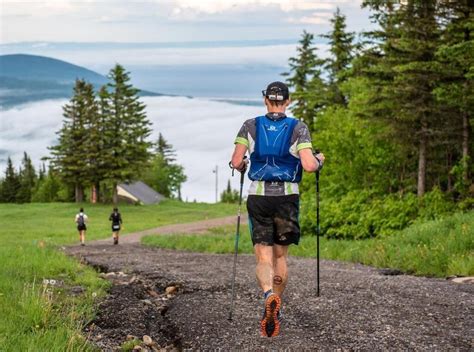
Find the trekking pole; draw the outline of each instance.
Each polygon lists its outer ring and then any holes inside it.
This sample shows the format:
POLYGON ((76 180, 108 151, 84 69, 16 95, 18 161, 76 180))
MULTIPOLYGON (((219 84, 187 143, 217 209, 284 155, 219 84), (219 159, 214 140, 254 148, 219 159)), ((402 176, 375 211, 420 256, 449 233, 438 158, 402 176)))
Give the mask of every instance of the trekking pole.
MULTIPOLYGON (((235 240, 234 257, 233 269, 232 280, 232 294, 231 303, 229 311, 229 316, 227 320, 232 321, 233 310, 235 295, 235 284, 236 270, 237 260, 238 248, 240 233, 241 208, 242 200, 243 186, 244 182, 245 170, 242 170, 240 177, 240 183, 239 204, 238 209, 237 224, 235 240)), ((234 173, 234 169, 232 168, 232 176, 234 173)), ((231 163, 228 164, 232 167, 231 163)))
MULTIPOLYGON (((319 164, 318 168, 316 172, 316 215, 317 227, 316 231, 317 237, 317 297, 321 296, 320 295, 320 211, 319 204, 320 200, 319 191, 319 183, 320 171, 322 167, 322 166, 319 161, 319 159, 317 159, 319 164)), ((315 151, 315 155, 319 154, 320 152, 317 148, 315 151)))
POLYGON ((317 297, 321 296, 320 295, 320 237, 320 224, 319 197, 319 168, 316 172, 316 199, 317 231, 317 297))

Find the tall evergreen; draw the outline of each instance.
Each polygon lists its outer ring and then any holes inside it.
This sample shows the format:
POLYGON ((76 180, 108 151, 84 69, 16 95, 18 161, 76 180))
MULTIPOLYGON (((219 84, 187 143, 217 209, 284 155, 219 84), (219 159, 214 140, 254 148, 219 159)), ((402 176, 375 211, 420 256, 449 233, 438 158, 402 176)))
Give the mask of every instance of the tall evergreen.
POLYGON ((176 152, 173 148, 173 146, 169 143, 168 143, 162 134, 163 133, 159 133, 159 136, 156 145, 156 153, 162 155, 165 161, 169 164, 173 163, 176 159, 176 152))
POLYGON ((407 146, 407 156, 413 154, 417 160, 417 179, 416 186, 418 195, 422 196, 426 191, 427 165, 429 158, 430 145, 433 141, 433 136, 439 129, 440 114, 432 94, 440 76, 439 68, 435 56, 436 50, 439 43, 440 32, 436 17, 436 1, 432 0, 426 1, 410 0, 394 7, 392 3, 384 5, 377 2, 366 2, 377 12, 375 17, 383 30, 371 32, 377 50, 370 49, 368 54, 374 61, 374 65, 367 70, 372 97, 369 103, 373 118, 385 118, 394 130, 393 138, 401 145, 407 146), (417 146, 411 150, 410 146, 417 146))
POLYGON ((17 201, 17 194, 20 188, 20 184, 19 177, 14 168, 12 161, 10 157, 8 157, 7 162, 7 167, 5 171, 5 175, 4 179, 2 183, 1 192, 1 201, 7 203, 13 203, 17 201))
POLYGON ((85 155, 86 162, 85 177, 88 185, 91 185, 91 189, 92 193, 90 199, 94 204, 98 199, 98 195, 100 192, 100 182, 105 178, 104 157, 105 159, 104 150, 105 139, 104 134, 104 117, 100 115, 101 110, 100 101, 100 92, 99 95, 99 101, 96 97, 92 84, 87 83, 84 87, 83 98, 88 109, 85 115, 85 127, 87 130, 87 135, 84 141, 83 147, 85 155))
POLYGON ((329 75, 329 81, 327 99, 329 104, 347 105, 347 99, 342 92, 340 88, 341 83, 347 79, 347 72, 354 55, 354 32, 346 32, 346 18, 340 11, 339 6, 331 19, 332 29, 329 33, 320 36, 329 40, 330 50, 331 56, 326 61, 325 67, 329 75))
POLYGON ((52 164, 60 173, 61 177, 65 183, 71 185, 75 190, 75 198, 76 202, 82 202, 84 199, 84 189, 88 180, 88 143, 86 143, 88 138, 87 124, 91 119, 90 115, 95 110, 91 109, 88 93, 90 89, 90 85, 83 80, 76 80, 73 96, 68 104, 63 107, 63 115, 64 117, 62 129, 57 133, 60 137, 57 145, 50 148, 52 155, 52 164))
POLYGON ((108 149, 105 154, 106 176, 113 184, 113 200, 115 204, 119 200, 116 191, 116 187, 119 182, 132 180, 138 176, 139 172, 147 163, 149 156, 149 149, 151 145, 147 138, 151 132, 150 127, 151 124, 148 119, 145 112, 145 105, 139 100, 138 89, 134 88, 130 82, 130 78, 129 74, 121 65, 117 64, 110 72, 108 76, 111 82, 107 85, 109 97, 109 106, 110 110, 105 131, 105 143, 108 149))
POLYGON ((20 185, 19 189, 17 193, 17 201, 20 203, 27 203, 31 202, 32 194, 36 185, 37 181, 37 177, 36 172, 29 156, 24 151, 24 156, 22 162, 22 166, 21 170, 19 174, 19 181, 20 185))
POLYGON ((441 45, 438 49, 437 56, 442 64, 442 80, 436 91, 436 96, 438 100, 445 108, 443 112, 446 116, 450 116, 449 123, 446 130, 453 133, 447 137, 452 138, 454 147, 447 149, 460 159, 454 170, 459 170, 460 172, 456 181, 458 190, 464 193, 472 182, 471 178, 472 152, 472 131, 474 104, 474 39, 473 35, 474 25, 474 6, 471 1, 463 0, 455 2, 444 0, 440 4, 439 18, 444 27, 441 45))
POLYGON ((325 87, 321 78, 321 69, 324 61, 318 57, 313 43, 314 39, 314 35, 304 31, 297 50, 298 55, 289 59, 290 72, 282 74, 287 77, 287 83, 292 90, 291 97, 294 103, 292 111, 295 116, 307 124, 308 128, 313 132, 316 114, 324 105, 325 87))

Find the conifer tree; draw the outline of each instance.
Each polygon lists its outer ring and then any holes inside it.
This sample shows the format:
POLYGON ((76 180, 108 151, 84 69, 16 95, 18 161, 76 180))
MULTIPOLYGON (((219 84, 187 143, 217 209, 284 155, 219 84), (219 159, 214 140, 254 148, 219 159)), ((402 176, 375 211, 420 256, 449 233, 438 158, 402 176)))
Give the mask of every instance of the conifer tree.
POLYGON ((18 175, 15 170, 12 161, 10 157, 8 157, 7 162, 7 167, 5 171, 5 175, 4 179, 2 183, 1 194, 1 201, 7 203, 13 203, 17 201, 17 194, 20 188, 20 183, 18 175))
POLYGON ((22 162, 22 166, 21 171, 19 174, 19 180, 20 186, 17 195, 17 201, 20 203, 27 203, 31 202, 32 193, 36 185, 37 181, 37 177, 36 172, 29 156, 24 151, 24 156, 22 162))
POLYGON ((371 80, 369 85, 372 97, 369 103, 373 118, 384 118, 392 126, 394 133, 393 137, 399 144, 407 146, 407 155, 413 153, 417 160, 417 179, 416 186, 418 195, 422 196, 426 190, 427 165, 429 158, 429 148, 435 131, 440 129, 440 117, 439 110, 433 97, 433 91, 439 79, 440 74, 438 65, 435 58, 435 54, 439 41, 440 32, 436 18, 436 1, 432 0, 427 1, 410 0, 395 7, 392 3, 376 2, 366 2, 377 12, 376 17, 383 31, 372 31, 372 37, 379 50, 370 49, 368 54, 375 64, 368 69, 366 73, 371 80), (408 149, 416 145, 416 149, 408 149))
POLYGON ((460 151, 460 161, 456 167, 460 172, 461 180, 456 180, 462 189, 458 189, 465 192, 471 183, 472 147, 472 125, 474 106, 474 39, 473 35, 474 25, 474 7, 468 0, 454 1, 442 0, 439 13, 440 20, 445 26, 442 36, 442 42, 437 51, 437 56, 442 64, 442 77, 441 82, 435 91, 438 101, 446 107, 443 112, 444 116, 449 116, 446 131, 451 133, 447 136, 460 151))
POLYGON ((174 150, 172 145, 168 143, 162 134, 163 133, 159 133, 159 136, 156 145, 156 153, 162 155, 165 161, 169 164, 173 163, 176 159, 176 151, 174 150))
POLYGON ((314 123, 317 112, 324 106, 325 87, 321 78, 321 68, 324 62, 323 60, 317 57, 316 50, 313 44, 314 38, 313 34, 304 31, 297 50, 299 55, 289 59, 290 72, 282 74, 287 77, 287 82, 292 91, 291 97, 294 103, 292 111, 295 116, 307 124, 310 131, 314 131, 314 123))
POLYGON ((132 180, 138 176, 139 172, 146 164, 149 158, 149 149, 152 144, 146 140, 151 131, 149 127, 150 123, 145 112, 145 106, 139 99, 138 94, 139 90, 133 87, 131 83, 129 74, 121 65, 117 64, 110 72, 108 76, 111 82, 107 85, 108 91, 108 102, 109 114, 106 120, 107 124, 105 131, 105 143, 108 149, 105 154, 106 176, 113 184, 113 200, 115 204, 118 200, 116 189, 119 182, 132 180))
POLYGON ((93 204, 98 201, 97 197, 100 192, 100 182, 105 178, 104 157, 104 146, 105 142, 104 131, 105 126, 104 121, 105 116, 100 116, 100 92, 99 95, 99 102, 97 99, 92 84, 86 83, 83 90, 83 97, 87 110, 84 123, 87 133, 83 146, 86 162, 85 177, 88 185, 92 186, 91 190, 92 192, 90 199, 93 204))
POLYGON ((91 118, 87 115, 91 113, 90 102, 87 96, 88 84, 83 80, 76 80, 73 96, 68 104, 63 107, 63 115, 64 117, 62 129, 57 133, 60 137, 57 145, 50 148, 52 155, 52 164, 59 172, 65 183, 74 187, 75 191, 75 202, 82 202, 84 199, 84 188, 87 182, 88 163, 87 158, 88 154, 86 141, 88 137, 87 123, 91 118))
POLYGON ((341 91, 340 86, 347 78, 347 72, 354 55, 354 32, 346 32, 346 18, 340 11, 339 6, 331 19, 332 29, 330 33, 320 36, 329 40, 331 57, 326 60, 325 67, 329 75, 328 93, 327 96, 328 104, 347 105, 347 99, 341 91))

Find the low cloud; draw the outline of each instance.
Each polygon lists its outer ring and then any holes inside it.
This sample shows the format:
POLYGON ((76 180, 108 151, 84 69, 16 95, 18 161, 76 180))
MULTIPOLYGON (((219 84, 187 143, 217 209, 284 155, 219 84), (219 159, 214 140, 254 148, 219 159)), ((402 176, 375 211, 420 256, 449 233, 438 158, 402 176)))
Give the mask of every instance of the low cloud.
MULTIPOLYGON (((147 106, 148 117, 153 123, 153 140, 157 139, 159 131, 177 150, 178 160, 185 168, 188 180, 182 188, 183 199, 213 202, 215 198, 215 174, 211 173, 217 164, 219 171, 219 193, 225 189, 229 178, 234 188, 238 188, 238 176, 232 179, 228 164, 233 148, 233 141, 243 121, 263 113, 263 107, 242 106, 202 99, 191 99, 183 97, 149 97, 143 99, 147 106)), ((6 157, 11 156, 15 166, 19 166, 24 150, 32 157, 35 166, 39 165, 41 157, 48 155, 47 147, 53 145, 57 137, 55 133, 61 126, 63 120, 61 107, 67 102, 63 100, 51 100, 2 111, 2 118, 0 122, 0 171, 5 171, 6 157)))

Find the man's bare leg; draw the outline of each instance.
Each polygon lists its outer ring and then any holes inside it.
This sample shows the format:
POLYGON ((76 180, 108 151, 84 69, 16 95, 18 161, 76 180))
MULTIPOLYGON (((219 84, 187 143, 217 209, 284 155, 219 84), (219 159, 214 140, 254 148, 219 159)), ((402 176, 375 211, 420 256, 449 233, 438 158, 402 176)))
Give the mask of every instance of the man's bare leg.
POLYGON ((273 286, 273 247, 268 245, 256 244, 254 247, 255 254, 257 262, 256 270, 256 274, 257 280, 260 286, 264 292, 271 290, 273 286))
POLYGON ((265 310, 264 315, 260 323, 261 333, 262 336, 271 337, 279 335, 280 323, 277 317, 281 304, 280 296, 272 291, 273 285, 274 272, 273 265, 273 255, 274 251, 272 246, 268 246, 260 244, 256 244, 254 248, 257 261, 256 274, 258 282, 264 292, 265 302, 265 310))
POLYGON ((114 231, 113 234, 113 236, 114 244, 118 244, 119 237, 119 233, 118 231, 114 231))
POLYGON ((282 295, 287 283, 288 279, 287 261, 288 253, 288 246, 276 245, 276 243, 273 247, 273 273, 274 271, 273 280, 273 292, 280 296, 282 295))

